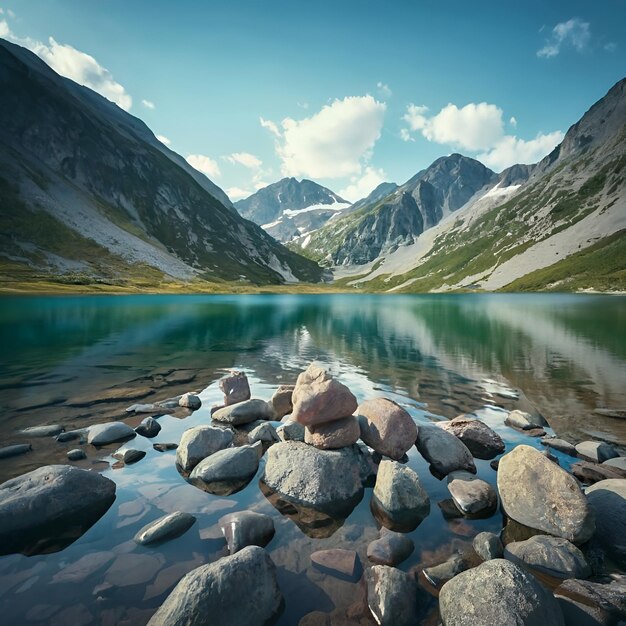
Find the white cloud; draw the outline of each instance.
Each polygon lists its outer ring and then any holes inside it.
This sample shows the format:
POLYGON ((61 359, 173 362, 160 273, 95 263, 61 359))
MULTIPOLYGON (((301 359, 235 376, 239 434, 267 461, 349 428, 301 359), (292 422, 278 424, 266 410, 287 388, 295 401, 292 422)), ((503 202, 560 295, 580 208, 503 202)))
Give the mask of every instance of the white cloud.
POLYGON ((574 48, 578 52, 583 52, 587 47, 591 39, 590 24, 578 18, 572 18, 564 22, 558 23, 552 30, 551 35, 546 41, 544 47, 537 51, 537 56, 541 58, 550 58, 556 56, 561 52, 561 48, 565 46, 574 48))
POLYGON ((401 128, 400 131, 400 136, 402 140, 406 142, 413 141, 415 140, 411 137, 410 131, 406 128, 401 128))
POLYGON ((231 187, 226 190, 226 192, 231 201, 235 201, 252 195, 252 192, 238 187, 231 187))
POLYGON ((219 177, 221 174, 218 163, 214 160, 207 156, 199 154, 189 155, 185 158, 189 164, 197 170, 203 173, 209 177, 219 177))
POLYGON ((364 173, 360 176, 353 176, 350 180, 350 184, 338 192, 339 195, 350 202, 354 202, 369 195, 378 185, 387 180, 385 172, 381 169, 378 169, 371 166, 366 166, 364 173))
POLYGON ((298 107, 299 107, 306 110, 309 108, 309 103, 305 101, 306 102, 298 102, 296 103, 298 107))
POLYGON ((243 166, 249 169, 255 170, 259 169, 262 165, 262 161, 257 157, 251 153, 243 152, 233 153, 222 158, 233 164, 238 164, 243 166))
POLYGON ((537 162, 552 151, 563 139, 564 135, 561 131, 555 131, 547 134, 539 133, 536 138, 528 141, 509 135, 503 137, 489 150, 477 155, 477 159, 494 170, 499 171, 518 163, 531 164, 537 162))
POLYGON ((392 91, 387 84, 384 83, 380 81, 377 84, 378 91, 380 96, 384 98, 390 98, 392 95, 392 91))
POLYGON ((363 165, 367 161, 376 142, 380 136, 386 105, 376 100, 370 95, 335 100, 310 117, 299 120, 285 118, 281 123, 281 129, 274 123, 261 119, 261 124, 276 136, 276 151, 281 161, 281 170, 284 176, 302 176, 316 178, 337 178, 361 174, 363 165))
POLYGON ((509 124, 514 127, 517 127, 517 119, 513 116, 512 116, 509 121, 509 124))
POLYGON ((171 140, 165 136, 161 135, 156 135, 156 138, 162 143, 167 146, 168 146, 171 144, 171 140))
POLYGON ((149 109, 154 110, 155 108, 155 104, 151 101, 144 99, 141 102, 144 107, 149 109))

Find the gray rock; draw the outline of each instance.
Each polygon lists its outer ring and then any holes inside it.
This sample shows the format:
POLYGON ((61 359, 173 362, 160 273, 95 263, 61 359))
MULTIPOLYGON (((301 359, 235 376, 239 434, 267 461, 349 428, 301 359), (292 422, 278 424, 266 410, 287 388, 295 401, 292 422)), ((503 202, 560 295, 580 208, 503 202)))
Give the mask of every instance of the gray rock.
POLYGON ((556 578, 588 578, 591 574, 591 570, 582 552, 570 542, 562 538, 543 535, 537 535, 527 540, 509 543, 504 549, 505 558, 521 566, 525 565, 533 569, 556 578))
POLYGON ((293 409, 292 396, 295 385, 280 385, 270 400, 270 403, 273 409, 277 419, 282 419, 285 415, 289 415, 293 409))
POLYGON ((161 430, 161 426, 157 420, 152 417, 147 417, 135 428, 135 432, 140 435, 148 438, 152 438, 156 436, 161 430))
POLYGON ((333 549, 321 550, 312 553, 310 558, 312 563, 321 569, 335 575, 344 576, 352 578, 360 574, 360 562, 357 554, 354 550, 340 549, 333 549))
POLYGON ((275 533, 274 523, 271 517, 267 515, 251 511, 241 511, 226 515, 220 518, 218 522, 219 526, 226 540, 231 554, 238 552, 247 546, 253 545, 257 546, 264 547, 270 542, 275 533))
POLYGON ((576 449, 574 445, 562 439, 556 438, 544 438, 541 442, 542 444, 555 449, 563 453, 573 457, 577 456, 576 449))
POLYGON ((164 516, 144 526, 134 537, 134 541, 141 545, 147 545, 172 539, 185 533, 195 522, 196 518, 189 513, 177 511, 164 516))
POLYGON ((175 407, 167 407, 160 403, 159 404, 149 403, 140 403, 134 404, 126 408, 126 413, 147 413, 156 414, 163 413, 163 408, 174 408, 180 406, 177 399, 175 407))
POLYGON ((619 457, 612 458, 603 462, 602 465, 607 467, 611 467, 619 469, 626 471, 626 457, 621 456, 619 457))
POLYGON ((454 435, 434 425, 420 425, 416 443, 417 448, 421 454, 432 466, 434 470, 444 475, 456 470, 465 470, 475 473, 476 471, 472 455, 466 446, 454 435))
POLYGON ((351 508, 362 495, 361 454, 357 446, 335 450, 321 450, 300 442, 288 441, 275 444, 267 450, 265 470, 263 480, 266 485, 279 493, 287 499, 314 508, 335 510, 336 509, 351 508))
POLYGON ((439 595, 439 607, 443 626, 510 625, 520 626, 564 626, 563 616, 556 600, 533 576, 507 560, 501 559, 494 559, 485 562, 477 567, 461 573, 444 584, 439 595))
POLYGON ((55 436, 61 433, 65 430, 63 426, 56 424, 50 425, 44 425, 29 427, 21 430, 20 433, 27 436, 37 438, 42 437, 46 437, 55 436))
POLYGON ((66 457, 67 455, 68 460, 72 461, 76 461, 85 459, 87 455, 86 454, 82 449, 74 449, 69 451, 68 451, 66 457))
POLYGON ((4 458, 8 458, 16 456, 32 451, 32 446, 29 442, 29 444, 18 444, 7 446, 0 448, 0 459, 4 458))
POLYGON ((287 422, 276 429, 277 435, 281 441, 299 441, 303 442, 305 438, 305 427, 297 422, 287 422))
POLYGON ((176 462, 183 471, 188 472, 192 470, 199 462, 220 450, 227 448, 232 444, 234 436, 232 431, 227 429, 210 426, 199 426, 186 430, 183 434, 177 449, 176 462))
POLYGON ((496 534, 489 532, 481 532, 473 539, 472 546, 479 557, 485 561, 503 557, 503 547, 502 542, 496 534))
POLYGON ((510 452, 501 458, 497 476, 497 484, 503 509, 510 518, 528 527, 565 538, 576 544, 581 544, 587 541, 593 534, 595 526, 591 511, 576 479, 564 470, 547 459, 541 452, 527 445, 519 445, 510 452))
POLYGON ((430 510, 430 503, 428 495, 421 484, 418 475, 410 468, 395 461, 383 460, 379 465, 376 481, 372 496, 372 509, 382 523, 388 528, 405 532, 412 530, 427 516, 430 510))
POLYGON ((313 426, 343 418, 353 414, 357 408, 357 400, 347 387, 332 377, 324 368, 312 363, 307 370, 299 375, 292 396, 293 406, 292 419, 306 426, 313 426))
POLYGON ((97 473, 66 465, 52 465, 39 468, 0 485, 0 554, 19 552, 29 555, 56 551, 70 544, 102 516, 115 499, 115 483, 97 473))
POLYGON ((586 460, 598 463, 601 463, 609 459, 614 458, 619 456, 616 450, 610 445, 604 442, 588 441, 583 441, 575 446, 577 452, 580 457, 586 460))
POLYGON ((212 415, 213 420, 230 424, 234 426, 244 425, 257 420, 270 420, 274 418, 271 406, 266 401, 259 399, 251 399, 239 403, 221 408, 215 411, 212 415))
POLYGON ((619 468, 597 463, 584 461, 571 464, 570 469, 571 473, 581 482, 588 485, 604 480, 626 478, 626 471, 619 468))
POLYGON ((372 541, 367 548, 367 556, 370 562, 380 565, 395 566, 408 558, 414 552, 414 542, 405 534, 386 530, 379 539, 372 541))
POLYGON ((414 444, 417 438, 417 428, 411 416, 401 407, 397 403, 385 398, 375 398, 361 403, 357 409, 359 419, 361 438, 366 444, 380 454, 399 461, 414 444))
POLYGON ((418 590, 417 585, 413 577, 395 568, 382 565, 376 565, 365 570, 365 576, 367 584, 367 598, 368 606, 377 623, 381 626, 414 626, 417 622, 417 612, 418 608, 417 597, 418 590))
POLYGON ((535 422, 530 414, 519 410, 515 410, 510 412, 505 420, 505 424, 521 430, 527 430, 540 429, 542 425, 535 423, 535 422))
POLYGON ((81 443, 86 442, 86 438, 89 430, 89 428, 84 428, 80 429, 76 429, 68 431, 63 432, 56 436, 56 442, 66 442, 81 439, 81 443))
POLYGON ((456 478, 449 482, 448 489, 456 506, 464 514, 471 515, 486 514, 495 512, 498 502, 496 493, 490 484, 483 480, 472 477, 471 479, 461 478, 456 478))
POLYGON ((597 482, 586 490, 587 500, 596 520, 596 537, 605 550, 610 554, 611 558, 626 567, 626 479, 610 479, 597 482))
POLYGON ((623 624, 626 619, 626 584, 623 579, 614 581, 609 584, 602 584, 583 580, 567 579, 553 592, 561 606, 566 624, 574 626, 614 626, 623 624))
POLYGON ((112 454, 113 457, 127 465, 137 462, 145 457, 146 452, 142 450, 133 449, 133 448, 122 447, 112 454))
POLYGON ((103 446, 111 443, 123 441, 135 437, 136 433, 132 428, 123 422, 112 422, 108 423, 95 425, 90 427, 88 433, 87 442, 95 446, 103 446))
POLYGON ((259 463, 259 455, 256 447, 248 445, 238 447, 223 449, 206 458, 194 467, 189 477, 191 482, 202 489, 217 495, 229 495, 236 492, 248 484, 257 471, 259 463))
POLYGON ((305 427, 305 442, 318 448, 323 449, 337 449, 350 446, 356 443, 360 435, 360 429, 358 420, 353 416, 349 416, 344 418, 321 424, 314 426, 305 427))
POLYGON ((219 386, 224 395, 224 404, 227 406, 250 399, 251 396, 249 384, 246 373, 238 371, 231 371, 230 375, 224 377, 219 380, 219 386))
POLYGON ((157 443, 153 444, 153 449, 160 452, 175 450, 178 448, 178 444, 174 443, 157 443))
POLYGON ((437 425, 459 438, 466 446, 474 457, 487 460, 491 459, 504 452, 505 448, 504 440, 492 429, 480 420, 463 415, 461 415, 448 422, 438 422, 437 425))
POLYGON ((200 408, 202 403, 200 398, 196 395, 191 393, 184 393, 179 400, 179 406, 191 409, 192 410, 196 410, 200 408))
POLYGON ((467 570, 468 567, 461 555, 455 554, 446 561, 440 564, 422 569, 423 573, 426 578, 434 587, 438 588, 462 572, 467 570))
POLYGON ((148 626, 205 626, 208 622, 213 626, 258 626, 265 623, 277 613, 282 601, 282 595, 278 586, 275 567, 270 558, 262 548, 255 546, 249 546, 231 556, 225 557, 212 564, 201 566, 185 575, 150 620, 148 626))
POLYGON ((255 427, 248 435, 248 440, 250 443, 254 443, 258 441, 266 443, 273 443, 279 441, 279 438, 273 425, 269 422, 265 422, 255 427))

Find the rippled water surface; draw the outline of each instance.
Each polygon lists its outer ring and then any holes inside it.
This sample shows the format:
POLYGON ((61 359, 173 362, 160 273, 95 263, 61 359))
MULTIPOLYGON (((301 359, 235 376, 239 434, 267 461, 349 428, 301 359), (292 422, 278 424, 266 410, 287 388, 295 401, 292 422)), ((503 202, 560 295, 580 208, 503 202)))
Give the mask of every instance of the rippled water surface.
MULTIPOLYGON (((227 553, 216 522, 224 513, 249 508, 272 515, 277 533, 269 546, 286 602, 278 624, 295 624, 306 614, 316 609, 356 623, 373 624, 363 607, 363 583, 329 577, 311 566, 310 552, 330 547, 355 548, 366 565, 366 545, 379 534, 369 507, 371 489, 330 537, 311 530, 311 525, 281 514, 258 488, 264 465, 246 489, 226 498, 210 495, 185 482, 174 466, 175 452, 160 453, 151 448, 154 442, 177 442, 185 428, 210 422, 210 407, 222 400, 216 381, 232 367, 247 371, 254 397, 268 399, 279 384, 292 382, 311 360, 323 361, 361 400, 383 394, 402 404, 418 423, 474 411, 504 437, 508 448, 522 441, 541 448, 536 440, 504 426, 505 409, 520 408, 544 416, 554 433, 572 441, 593 437, 626 445, 626 421, 594 414, 596 408, 626 408, 626 297, 537 295, 353 296, 162 296, 5 298, 0 300, 0 445, 31 441, 33 452, 0 462, 0 479, 4 480, 50 462, 61 462, 76 442, 61 444, 51 439, 25 439, 18 431, 30 425, 61 423, 67 430, 120 418, 135 426, 143 416, 127 418, 125 408, 136 401, 154 402, 191 390, 201 391, 203 407, 191 415, 183 411, 158 418, 163 428, 154 441, 138 437, 131 444, 148 450, 147 457, 132 466, 116 467, 110 455, 119 445, 97 450, 85 446, 89 458, 77 465, 99 469, 117 483, 117 499, 102 519, 69 547, 50 555, 0 557, 0 613, 9 623, 82 624, 144 624, 184 573, 227 553), (131 538, 146 523, 176 509, 193 513, 199 520, 183 537, 155 547, 138 547, 131 538)), ((440 561, 469 543, 477 532, 502 528, 501 513, 484 520, 445 519, 437 503, 449 497, 445 481, 436 480, 414 447, 407 462, 419 475, 431 498, 431 514, 410 534, 417 549, 400 567, 409 572, 440 561)), ((494 484, 496 475, 487 461, 477 461, 478 475, 494 484)), ((436 619, 436 613, 425 610, 425 623, 436 619)), ((563 466, 572 460, 559 454, 563 466)))

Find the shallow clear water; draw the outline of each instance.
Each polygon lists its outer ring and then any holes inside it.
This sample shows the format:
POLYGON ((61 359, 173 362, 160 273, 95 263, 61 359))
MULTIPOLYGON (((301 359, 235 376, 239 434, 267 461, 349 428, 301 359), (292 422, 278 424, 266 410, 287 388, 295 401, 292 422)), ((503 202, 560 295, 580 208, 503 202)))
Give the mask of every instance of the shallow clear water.
MULTIPOLYGON (((85 447, 90 457, 77 465, 101 469, 117 483, 117 500, 102 519, 67 549, 50 555, 0 557, 0 614, 11 623, 90 624, 145 623, 185 572, 227 553, 216 525, 220 515, 247 507, 273 516, 277 533, 267 548, 279 569, 279 580, 287 603, 278 624, 297 624, 301 617, 314 609, 346 616, 356 623, 372 623, 362 609, 363 584, 326 576, 310 565, 310 552, 329 547, 356 548, 364 565, 367 544, 379 531, 369 508, 371 489, 333 535, 325 538, 308 537, 293 520, 280 514, 258 489, 263 468, 244 490, 227 498, 210 495, 186 483, 174 467, 175 453, 153 451, 152 442, 177 442, 184 429, 210 421, 210 406, 222 400, 216 381, 230 368, 244 369, 250 378, 253 397, 269 398, 278 384, 292 382, 311 360, 323 361, 361 400, 382 394, 402 404, 418 423, 474 411, 502 435, 508 448, 522 441, 541 448, 538 441, 504 426, 505 409, 519 408, 543 415, 555 433, 572 441, 594 437, 626 446, 626 421, 593 414, 596 407, 626 408, 626 297, 547 295, 335 296, 165 296, 5 298, 0 300, 0 445, 25 442, 18 429, 39 424, 61 423, 68 429, 123 417, 137 388, 147 403, 193 389, 202 390, 203 407, 195 413, 161 417, 162 432, 152 441, 138 437, 131 444, 149 452, 138 464, 115 469, 110 454, 120 446, 114 444, 98 451, 85 447), (198 522, 182 537, 156 547, 138 547, 131 538, 146 523, 176 509, 196 514, 198 522), (72 568, 82 558, 80 573, 72 578, 72 568), (171 377, 184 370, 183 382, 171 377)), ((407 462, 419 475, 431 498, 431 514, 411 534, 417 549, 400 567, 407 572, 442 561, 455 550, 464 548, 480 530, 501 530, 501 513, 484 520, 445 519, 437 503, 449 497, 445 481, 436 480, 414 447, 407 462)), ((33 453, 0 461, 1 480, 62 459, 77 442, 60 444, 51 439, 32 439, 33 453)), ((478 475, 494 484, 496 475, 487 461, 477 461, 478 475)), ((572 460, 558 454, 565 467, 572 460)), ((142 417, 127 420, 134 426, 142 417)))

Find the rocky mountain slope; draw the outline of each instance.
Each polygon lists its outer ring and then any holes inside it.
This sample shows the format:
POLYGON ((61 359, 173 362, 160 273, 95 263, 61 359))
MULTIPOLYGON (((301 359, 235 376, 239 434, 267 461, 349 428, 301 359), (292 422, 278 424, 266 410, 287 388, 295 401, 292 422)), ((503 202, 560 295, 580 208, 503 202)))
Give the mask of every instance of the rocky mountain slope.
POLYGON ((33 53, 0 39, 0 272, 3 282, 48 278, 64 282, 98 282, 156 284, 163 280, 249 281, 255 283, 274 283, 321 279, 319 266, 283 247, 253 223, 241 218, 222 190, 159 142, 146 125, 96 93, 56 74, 33 53))
POLYGON ((299 181, 291 176, 261 189, 247 198, 236 202, 235 206, 242 216, 253 221, 278 240, 283 242, 298 241, 305 247, 310 233, 349 209, 350 204, 329 189, 307 179, 299 181))
POLYGON ((574 290, 583 289, 626 290, 626 129, 626 78, 619 82, 576 123, 568 131, 562 143, 536 166, 515 166, 501 174, 497 184, 427 231, 414 243, 378 257, 364 266, 347 268, 335 274, 348 284, 374 290, 415 291, 443 291, 462 288, 493 290, 574 290))

